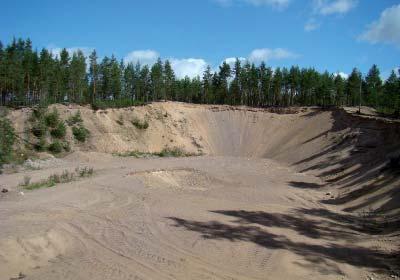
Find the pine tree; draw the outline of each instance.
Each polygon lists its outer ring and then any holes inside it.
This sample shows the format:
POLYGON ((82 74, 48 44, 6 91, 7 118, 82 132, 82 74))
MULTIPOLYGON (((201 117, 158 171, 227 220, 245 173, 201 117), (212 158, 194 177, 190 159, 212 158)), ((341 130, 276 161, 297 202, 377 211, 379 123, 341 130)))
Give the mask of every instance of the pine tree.
POLYGON ((378 103, 382 85, 382 81, 380 77, 380 72, 377 66, 377 65, 374 64, 369 71, 368 74, 365 79, 366 85, 366 93, 367 95, 366 100, 368 105, 378 107, 379 105, 378 103))
POLYGON ((96 50, 93 50, 89 57, 89 61, 90 65, 89 70, 89 77, 91 92, 91 96, 90 100, 92 105, 95 103, 97 96, 97 87, 99 76, 99 72, 97 60, 98 59, 97 55, 96 50))
POLYGON ((164 64, 164 69, 163 73, 164 81, 164 89, 163 93, 164 93, 163 99, 166 100, 172 100, 174 96, 174 89, 175 79, 175 74, 169 61, 170 60, 166 60, 164 64))

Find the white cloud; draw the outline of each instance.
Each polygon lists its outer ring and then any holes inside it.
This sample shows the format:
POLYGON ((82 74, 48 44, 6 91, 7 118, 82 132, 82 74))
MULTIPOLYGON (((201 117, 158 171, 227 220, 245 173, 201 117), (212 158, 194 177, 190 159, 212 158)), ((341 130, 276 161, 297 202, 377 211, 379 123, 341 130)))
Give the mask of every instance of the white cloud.
POLYGON ((347 73, 341 72, 337 72, 333 74, 336 76, 338 76, 338 75, 342 77, 344 79, 348 79, 349 75, 347 73))
POLYGON ((368 26, 367 30, 362 34, 360 35, 359 39, 375 44, 376 43, 391 43, 400 46, 400 4, 386 9, 382 12, 379 19, 368 26))
POLYGON ((131 52, 124 58, 124 62, 127 63, 131 62, 135 64, 138 62, 143 65, 151 65, 155 63, 160 56, 159 53, 153 50, 136 50, 131 52))
MULTIPOLYGON (((79 50, 81 50, 87 59, 88 59, 89 56, 94 49, 95 48, 85 47, 71 47, 66 49, 71 57, 75 51, 76 52, 79 50)), ((60 58, 60 54, 62 50, 62 48, 52 45, 51 45, 46 48, 50 51, 49 52, 54 56, 52 57, 56 57, 60 58)))
POLYGON ((358 0, 315 0, 313 1, 314 11, 317 13, 322 15, 343 14, 347 13, 348 12, 357 6, 358 2, 358 0))
POLYGON ((320 25, 316 20, 312 18, 313 19, 308 20, 304 27, 304 30, 308 32, 314 31, 315 30, 319 28, 320 26, 320 25))
MULTIPOLYGON (((239 58, 233 57, 228 57, 230 58, 226 58, 223 62, 225 62, 229 65, 230 65, 231 68, 233 68, 235 64, 237 59, 240 59, 238 60, 242 62, 246 61, 246 58, 242 57, 237 57, 239 58)), ((221 64, 222 66, 222 63, 221 64)))
POLYGON ((271 6, 275 8, 282 9, 287 7, 291 1, 292 0, 214 0, 218 3, 223 6, 229 6, 236 3, 244 3, 252 5, 257 7, 262 6, 271 6))
POLYGON ((176 76, 179 78, 183 78, 187 76, 191 78, 196 78, 194 77, 199 76, 201 77, 203 73, 206 69, 208 65, 208 64, 204 59, 192 58, 180 59, 173 58, 169 59, 176 76))
POLYGON ((298 55, 292 52, 285 49, 280 48, 272 49, 265 48, 261 49, 256 49, 252 51, 248 58, 249 62, 259 63, 263 61, 266 62, 270 60, 290 59, 299 57, 298 56, 298 55))

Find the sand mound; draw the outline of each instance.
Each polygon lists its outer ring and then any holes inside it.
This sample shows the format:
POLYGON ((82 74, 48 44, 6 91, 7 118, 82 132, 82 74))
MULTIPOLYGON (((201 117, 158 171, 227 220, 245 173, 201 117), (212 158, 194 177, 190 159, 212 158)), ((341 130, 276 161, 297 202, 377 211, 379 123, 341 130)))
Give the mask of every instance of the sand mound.
MULTIPOLYGON (((123 109, 93 111, 85 107, 56 105, 63 120, 80 109, 84 124, 91 136, 85 144, 75 142, 69 130, 68 137, 74 152, 57 161, 32 161, 23 173, 1 174, 0 181, 11 191, 0 195, 0 276, 6 279, 19 277, 19 273, 36 280, 65 279, 301 279, 391 279, 399 275, 398 262, 400 192, 396 160, 391 160, 399 151, 399 124, 370 115, 361 117, 344 110, 321 110, 317 108, 296 108, 267 110, 225 106, 205 106, 167 102, 123 109), (94 167, 94 175, 71 182, 33 191, 25 191, 18 185, 26 175, 37 181, 65 169, 72 170, 80 166, 94 167), (145 158, 123 157, 109 154, 130 151, 155 152, 174 147, 193 153, 203 153, 198 157, 164 158, 151 157, 145 158), (148 128, 135 124, 134 120, 148 124, 148 128)), ((11 112, 16 128, 23 136, 28 124, 29 109, 11 112)))
MULTIPOLYGON (((130 151, 155 152, 170 148, 178 148, 188 153, 224 156, 267 158, 292 166, 299 172, 305 172, 319 176, 331 186, 338 188, 337 197, 326 202, 341 205, 347 210, 376 210, 387 213, 397 209, 399 204, 399 195, 395 185, 399 182, 397 173, 392 170, 386 169, 391 157, 398 155, 400 150, 400 123, 368 115, 364 117, 357 116, 353 108, 326 110, 315 108, 259 109, 242 107, 195 105, 172 102, 161 102, 145 106, 94 111, 87 107, 55 105, 63 120, 80 110, 85 126, 90 132, 90 139, 84 144, 77 144, 69 134, 74 150, 113 153, 121 153, 130 151), (135 127, 133 120, 145 121, 150 125, 146 129, 135 127)), ((16 128, 22 135, 25 130, 30 110, 23 109, 11 113, 16 128)))

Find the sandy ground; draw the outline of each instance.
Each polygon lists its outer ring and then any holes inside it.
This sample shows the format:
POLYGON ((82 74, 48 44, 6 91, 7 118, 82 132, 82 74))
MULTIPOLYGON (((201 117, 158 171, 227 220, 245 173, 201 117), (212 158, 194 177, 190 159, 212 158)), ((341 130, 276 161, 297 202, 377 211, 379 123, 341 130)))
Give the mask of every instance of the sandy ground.
MULTIPOLYGON (((132 128, 124 130, 114 123, 122 111, 106 113, 83 111, 84 121, 92 133, 92 138, 86 146, 76 146, 77 151, 64 158, 37 161, 40 169, 0 175, 1 184, 11 191, 0 195, 0 279, 226 279, 392 279, 397 277, 399 235, 395 232, 373 232, 361 224, 360 215, 367 207, 388 214, 398 214, 398 177, 379 171, 385 160, 385 153, 396 149, 396 132, 384 129, 384 124, 367 122, 331 112, 306 111, 293 114, 280 114, 225 107, 181 105, 166 103, 128 111, 144 118, 151 111, 167 112, 167 120, 149 119, 150 131, 139 132, 132 128), (49 188, 27 192, 18 186, 26 175, 33 181, 47 178, 51 174, 74 169, 79 166, 94 167, 94 176, 49 188), (117 157, 103 152, 131 150, 138 148, 148 151, 157 150, 172 142, 190 151, 201 151, 208 155, 184 158, 155 158, 141 159, 117 157), (371 144, 372 140, 387 144, 378 149, 371 144), (104 131, 104 138, 93 137, 99 131, 104 131)), ((24 113, 14 112, 16 126, 22 129, 24 113)))

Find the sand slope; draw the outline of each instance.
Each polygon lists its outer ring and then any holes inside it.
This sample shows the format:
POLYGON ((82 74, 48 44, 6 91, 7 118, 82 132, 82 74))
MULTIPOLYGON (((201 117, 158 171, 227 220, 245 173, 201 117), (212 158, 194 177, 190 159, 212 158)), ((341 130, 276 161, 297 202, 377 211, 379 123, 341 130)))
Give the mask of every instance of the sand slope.
MULTIPOLYGON (((237 108, 226 106, 204 106, 167 102, 140 107, 93 112, 89 108, 57 106, 64 119, 79 109, 91 136, 87 144, 73 144, 75 152, 50 164, 42 164, 41 170, 27 170, 17 173, 0 175, 1 184, 10 189, 9 193, 0 195, 0 279, 9 279, 21 273, 28 279, 365 279, 389 279, 397 273, 398 251, 399 175, 386 167, 389 157, 399 151, 399 125, 385 120, 362 118, 343 110, 323 111, 316 109, 299 108, 277 113, 259 109, 237 108), (92 166, 95 170, 95 176, 50 188, 27 192, 22 196, 18 185, 27 174, 35 181, 65 169, 72 170, 78 166, 92 166), (137 150, 155 152, 165 147, 179 147, 193 153, 204 153, 201 157, 134 159, 113 156, 109 153, 137 150), (131 118, 147 119, 150 124, 148 130, 139 130, 130 123, 131 118), (122 114, 123 125, 117 123, 122 114)), ((16 127, 23 135, 29 110, 11 112, 16 127)))

